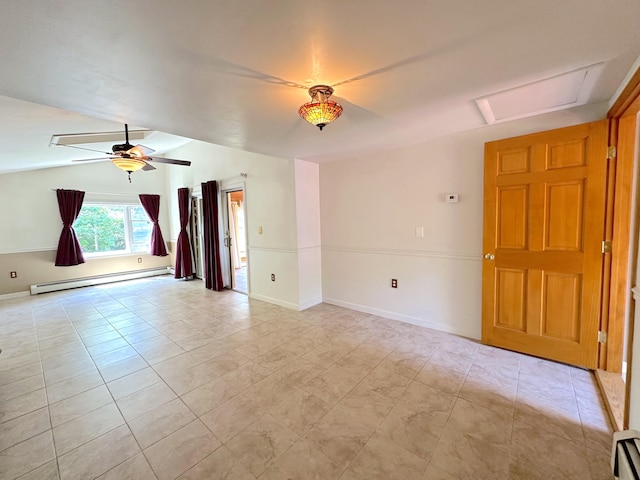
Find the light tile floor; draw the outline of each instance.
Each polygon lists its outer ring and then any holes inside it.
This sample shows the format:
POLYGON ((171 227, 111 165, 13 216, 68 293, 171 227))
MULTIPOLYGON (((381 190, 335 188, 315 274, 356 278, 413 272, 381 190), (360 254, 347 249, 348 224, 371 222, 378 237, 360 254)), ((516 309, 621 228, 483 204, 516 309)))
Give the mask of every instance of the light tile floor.
POLYGON ((199 281, 184 282, 163 277, 0 302, 0 479, 212 479, 248 480, 305 479, 379 480, 400 479, 610 479, 608 463, 612 432, 591 372, 484 346, 456 336, 327 305, 299 312, 252 300, 236 292, 207 292, 199 281))

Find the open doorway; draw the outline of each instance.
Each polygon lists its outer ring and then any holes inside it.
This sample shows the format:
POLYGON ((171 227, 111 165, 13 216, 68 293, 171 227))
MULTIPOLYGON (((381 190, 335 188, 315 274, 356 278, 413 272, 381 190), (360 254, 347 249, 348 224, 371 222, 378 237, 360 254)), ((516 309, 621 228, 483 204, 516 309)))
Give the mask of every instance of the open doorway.
POLYGON ((225 237, 223 253, 226 257, 226 261, 222 261, 222 265, 228 265, 229 270, 230 288, 241 293, 248 294, 248 272, 245 207, 244 196, 244 192, 242 188, 223 191, 223 219, 225 231, 225 237))
POLYGON ((202 197, 193 195, 191 199, 190 237, 191 244, 195 265, 194 278, 204 279, 204 270, 203 255, 201 246, 203 241, 202 238, 202 222, 201 218, 202 204, 202 197))

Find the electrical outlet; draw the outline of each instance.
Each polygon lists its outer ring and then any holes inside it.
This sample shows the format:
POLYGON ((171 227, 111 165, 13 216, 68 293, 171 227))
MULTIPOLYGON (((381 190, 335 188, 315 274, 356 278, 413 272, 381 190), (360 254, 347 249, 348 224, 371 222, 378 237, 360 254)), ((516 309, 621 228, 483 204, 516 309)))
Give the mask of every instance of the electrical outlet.
POLYGON ((137 261, 138 263, 142 263, 142 258, 140 257, 138 257, 137 261))
POLYGON ((271 276, 271 281, 275 282, 275 274, 272 273, 271 276))
POLYGON ((398 280, 396 279, 392 279, 391 282, 391 287, 394 288, 398 288, 398 280))
POLYGON ((17 272, 15 271, 11 271, 10 274, 10 278, 14 279, 17 278, 17 272))

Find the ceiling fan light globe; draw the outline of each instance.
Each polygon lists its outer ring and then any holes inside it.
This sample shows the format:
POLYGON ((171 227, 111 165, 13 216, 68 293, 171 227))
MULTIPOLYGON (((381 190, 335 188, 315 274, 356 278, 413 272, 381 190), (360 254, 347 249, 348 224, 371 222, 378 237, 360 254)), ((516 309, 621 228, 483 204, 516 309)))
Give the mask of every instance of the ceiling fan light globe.
POLYGON ((136 158, 122 158, 115 158, 111 160, 114 165, 120 169, 124 171, 130 173, 139 170, 147 164, 144 161, 136 158))

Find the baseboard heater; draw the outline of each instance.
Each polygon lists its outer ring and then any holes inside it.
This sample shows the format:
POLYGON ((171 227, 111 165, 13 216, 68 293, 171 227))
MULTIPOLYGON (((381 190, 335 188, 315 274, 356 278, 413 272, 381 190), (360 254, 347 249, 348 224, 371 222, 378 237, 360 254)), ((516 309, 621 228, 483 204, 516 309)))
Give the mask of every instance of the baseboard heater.
POLYGON ((169 274, 169 267, 161 267, 157 268, 110 274, 101 275, 76 279, 65 280, 56 282, 44 283, 30 286, 30 291, 31 295, 89 286, 91 286, 141 278, 169 274))
POLYGON ((632 430, 627 430, 620 432, 615 432, 614 435, 611 462, 613 473, 618 480, 640 480, 640 431, 632 430))

